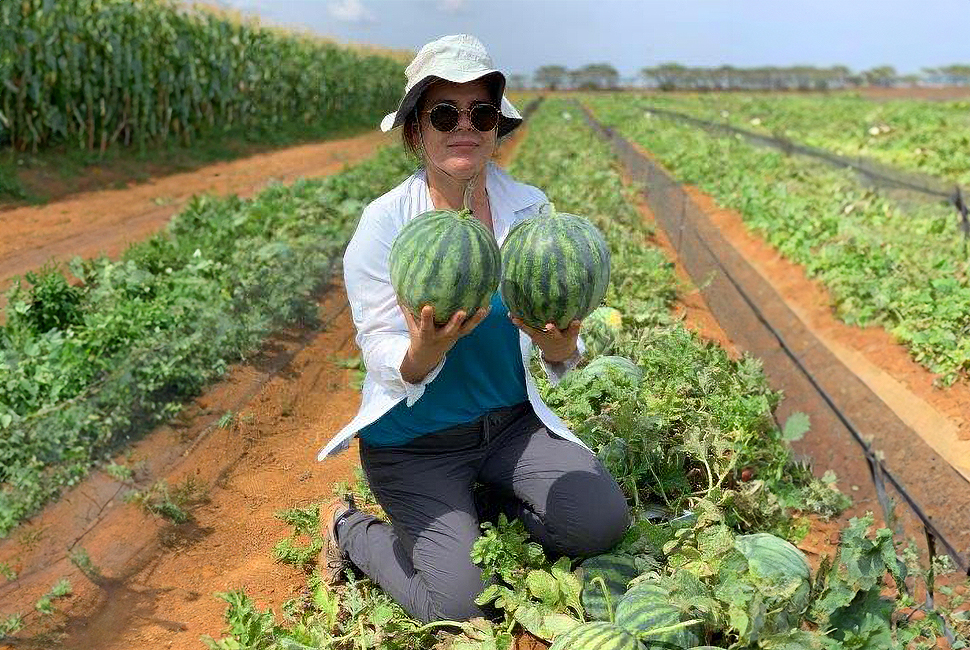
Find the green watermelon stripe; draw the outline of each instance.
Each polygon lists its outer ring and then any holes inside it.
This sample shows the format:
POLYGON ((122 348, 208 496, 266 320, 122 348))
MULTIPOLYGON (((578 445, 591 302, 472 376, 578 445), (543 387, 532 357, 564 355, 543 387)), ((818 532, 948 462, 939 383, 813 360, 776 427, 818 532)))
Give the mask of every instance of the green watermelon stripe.
POLYGON ((402 302, 416 315, 424 304, 431 304, 435 310, 435 319, 438 324, 446 322, 455 311, 462 310, 472 313, 487 302, 497 286, 500 276, 498 248, 491 233, 476 219, 465 214, 448 211, 434 211, 420 215, 405 225, 392 244, 389 261, 391 281, 402 302))
POLYGON ((516 225, 509 233, 502 247, 502 281, 500 285, 506 304, 528 324, 539 328, 547 322, 553 322, 560 328, 566 327, 573 319, 586 317, 597 305, 605 294, 609 279, 609 252, 602 234, 585 218, 565 213, 552 213, 538 216, 516 225))

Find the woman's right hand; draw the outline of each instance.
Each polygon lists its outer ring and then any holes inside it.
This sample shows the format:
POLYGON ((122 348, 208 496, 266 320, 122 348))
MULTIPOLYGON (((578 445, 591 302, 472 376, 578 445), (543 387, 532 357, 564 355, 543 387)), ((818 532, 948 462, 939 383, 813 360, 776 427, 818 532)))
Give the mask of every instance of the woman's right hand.
POLYGON ((400 368, 403 379, 409 383, 415 384, 421 381, 440 361, 459 339, 472 331, 488 314, 490 307, 481 308, 469 318, 465 319, 466 313, 460 310, 454 314, 448 322, 441 326, 436 326, 434 322, 434 311, 432 305, 424 305, 417 320, 408 308, 401 305, 410 334, 410 346, 400 368))

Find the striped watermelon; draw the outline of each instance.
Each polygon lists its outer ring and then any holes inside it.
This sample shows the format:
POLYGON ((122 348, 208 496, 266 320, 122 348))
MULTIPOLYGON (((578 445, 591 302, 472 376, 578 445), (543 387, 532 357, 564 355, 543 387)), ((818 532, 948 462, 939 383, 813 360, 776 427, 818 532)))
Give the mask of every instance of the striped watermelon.
POLYGON ((582 323, 580 334, 586 347, 586 356, 591 357, 608 354, 612 351, 616 340, 622 330, 622 313, 613 307, 600 306, 593 311, 582 323))
POLYGON ((510 231, 502 246, 502 275, 500 287, 503 299, 512 314, 531 327, 542 329, 546 323, 553 323, 558 329, 565 329, 573 319, 582 320, 597 307, 605 295, 610 277, 610 254, 605 239, 598 229, 584 217, 555 211, 551 203, 537 216, 515 225, 510 231))
POLYGON ((785 631, 797 625, 801 615, 809 605, 811 594, 811 568, 804 554, 789 542, 770 533, 758 533, 736 537, 735 548, 746 557, 749 577, 755 584, 764 583, 772 587, 790 586, 793 592, 791 596, 783 601, 766 603, 771 614, 765 620, 763 630, 768 633, 785 631))
POLYGON ((636 637, 623 629, 608 622, 602 621, 593 621, 576 627, 555 639, 549 650, 641 650, 641 645, 636 637))
POLYGON ((648 643, 668 644, 678 648, 690 648, 701 641, 693 628, 681 628, 673 631, 655 635, 649 633, 653 630, 674 625, 683 621, 681 611, 672 604, 668 592, 658 585, 648 582, 642 582, 629 589, 616 607, 615 616, 615 624, 640 637, 648 643))
POLYGON ((605 595, 599 581, 593 582, 596 577, 602 578, 610 595, 611 605, 614 610, 626 591, 630 581, 640 573, 635 563, 635 559, 632 555, 606 554, 589 558, 581 563, 579 572, 583 585, 581 595, 582 604, 590 618, 601 620, 609 620, 609 613, 605 595))
POLYGON ((624 357, 609 355, 607 356, 599 356, 592 360, 582 371, 583 375, 603 378, 607 378, 610 372, 614 371, 636 383, 637 383, 643 378, 643 370, 632 361, 624 357))
POLYGON ((434 322, 440 325, 446 323, 456 311, 463 310, 469 317, 480 308, 488 305, 499 283, 501 268, 500 252, 493 236, 469 211, 432 210, 417 216, 402 228, 392 245, 389 257, 391 283, 400 301, 418 318, 424 305, 429 304, 434 308, 434 322))

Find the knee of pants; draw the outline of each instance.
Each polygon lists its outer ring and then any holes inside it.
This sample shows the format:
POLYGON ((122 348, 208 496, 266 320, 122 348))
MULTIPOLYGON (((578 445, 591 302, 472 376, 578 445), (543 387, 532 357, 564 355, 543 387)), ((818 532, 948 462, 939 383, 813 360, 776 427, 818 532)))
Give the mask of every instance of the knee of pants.
POLYGON ((549 527, 559 548, 555 550, 568 555, 585 557, 604 553, 614 546, 624 534, 630 523, 629 509, 622 491, 613 479, 607 473, 599 487, 582 491, 571 491, 557 496, 558 504, 551 503, 546 515, 552 517, 549 527))
POLYGON ((432 595, 432 601, 429 608, 429 618, 428 622, 438 620, 466 621, 478 617, 490 617, 493 608, 480 606, 474 602, 485 587, 482 583, 480 571, 475 576, 475 580, 467 584, 457 581, 451 585, 447 593, 432 595))

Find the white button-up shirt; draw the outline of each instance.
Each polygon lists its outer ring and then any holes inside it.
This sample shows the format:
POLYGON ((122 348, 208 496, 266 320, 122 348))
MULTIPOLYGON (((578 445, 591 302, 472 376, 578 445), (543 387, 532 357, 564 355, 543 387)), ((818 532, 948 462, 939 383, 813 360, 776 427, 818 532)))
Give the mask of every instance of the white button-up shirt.
MULTIPOLYGON (((348 448, 351 438, 404 399, 409 407, 420 398, 428 384, 436 378, 444 363, 444 359, 416 385, 402 379, 400 367, 410 345, 409 330, 390 281, 389 254, 393 241, 405 224, 422 213, 435 209, 430 195, 425 170, 419 169, 402 183, 366 206, 343 258, 345 286, 357 332, 356 342, 361 351, 366 373, 362 388, 362 403, 356 416, 328 442, 318 455, 318 461, 348 448)), ((493 162, 488 162, 485 173, 486 186, 496 240, 500 246, 513 225, 536 214, 540 205, 548 201, 542 190, 516 181, 493 162)), ((528 397, 538 417, 551 433, 585 446, 542 401, 529 370, 529 365, 533 344, 528 335, 519 331, 519 341, 528 397)), ((550 364, 542 362, 550 381, 557 382, 573 366, 566 364, 550 364)), ((584 345, 579 340, 579 350, 583 351, 584 345)))

